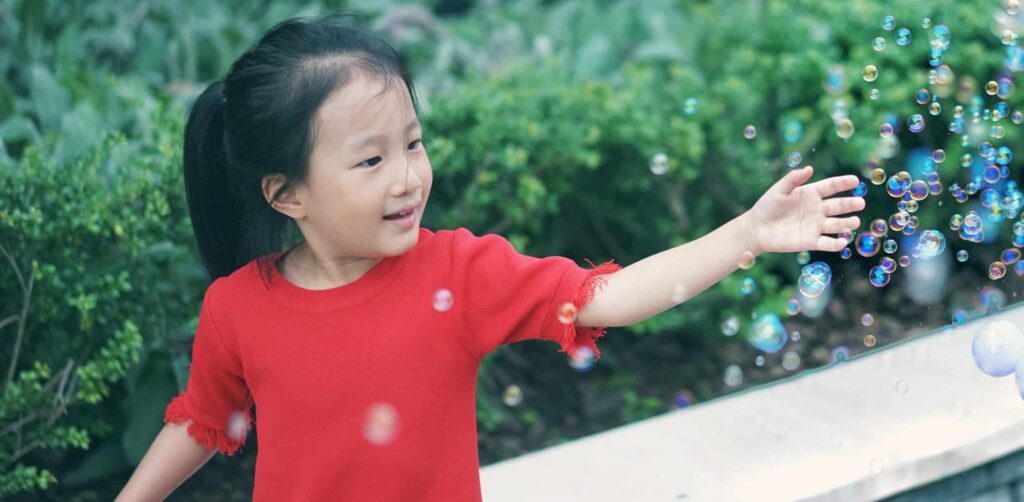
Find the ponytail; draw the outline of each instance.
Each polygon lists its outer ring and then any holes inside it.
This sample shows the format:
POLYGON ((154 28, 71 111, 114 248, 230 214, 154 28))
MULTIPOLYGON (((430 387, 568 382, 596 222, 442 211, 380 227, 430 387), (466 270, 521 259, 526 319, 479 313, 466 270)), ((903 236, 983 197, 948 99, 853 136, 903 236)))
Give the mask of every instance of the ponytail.
POLYGON ((236 198, 229 176, 229 162, 225 144, 225 98, 223 81, 217 81, 210 85, 194 102, 186 125, 183 156, 185 189, 193 230, 204 265, 212 280, 228 275, 242 265, 238 252, 245 207, 236 198))

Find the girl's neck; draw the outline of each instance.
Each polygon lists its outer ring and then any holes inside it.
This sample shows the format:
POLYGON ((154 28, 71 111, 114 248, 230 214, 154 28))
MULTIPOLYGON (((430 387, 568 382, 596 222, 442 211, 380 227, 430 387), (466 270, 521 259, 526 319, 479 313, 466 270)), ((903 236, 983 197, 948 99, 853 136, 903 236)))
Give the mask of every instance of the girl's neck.
POLYGON ((283 254, 277 262, 279 272, 290 282, 305 289, 315 290, 336 288, 355 281, 359 279, 380 262, 382 258, 366 258, 360 257, 354 258, 322 259, 315 254, 304 241, 294 246, 283 254))

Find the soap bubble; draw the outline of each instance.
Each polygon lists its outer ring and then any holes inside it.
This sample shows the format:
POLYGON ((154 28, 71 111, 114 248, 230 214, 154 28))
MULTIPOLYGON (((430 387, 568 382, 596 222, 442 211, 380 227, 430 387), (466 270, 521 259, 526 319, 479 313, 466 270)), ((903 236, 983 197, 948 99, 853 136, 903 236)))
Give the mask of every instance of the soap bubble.
POLYGON ((886 42, 884 38, 880 36, 874 38, 872 46, 875 51, 880 52, 884 50, 886 46, 886 42))
POLYGON ((797 255, 797 260, 798 264, 803 265, 807 264, 810 260, 811 256, 809 251, 800 251, 797 255))
POLYGON ((913 114, 908 118, 907 122, 908 128, 911 132, 916 133, 922 132, 925 128, 925 122, 923 116, 920 114, 913 114))
POLYGON ((975 335, 972 345, 972 354, 977 367, 986 374, 995 377, 1006 376, 1013 372, 1024 351, 1024 334, 1015 323, 1005 320, 991 321, 981 328, 975 335))
POLYGON ((929 91, 925 88, 920 88, 915 95, 915 99, 918 104, 923 105, 927 104, 930 100, 930 96, 929 91))
POLYGON ((879 218, 872 221, 869 225, 869 232, 873 235, 877 237, 882 237, 887 233, 888 229, 888 225, 885 219, 879 218))
POLYGON ((662 153, 657 153, 652 156, 649 167, 652 173, 656 175, 661 175, 668 171, 668 158, 666 154, 662 153))
POLYGON ((861 322, 862 325, 868 327, 866 326, 870 326, 873 324, 874 320, 873 316, 869 313, 866 313, 862 315, 861 322))
POLYGON ((843 139, 847 139, 851 137, 855 130, 853 122, 848 118, 844 118, 836 122, 836 135, 843 139))
POLYGON ((683 110, 686 115, 692 115, 696 112, 697 108, 697 99, 693 97, 688 97, 685 101, 683 110))
POLYGON ((884 287, 890 282, 891 274, 887 272, 880 266, 876 265, 869 270, 869 280, 870 284, 876 287, 884 287))
POLYGON ((830 351, 830 356, 833 362, 842 362, 848 360, 849 356, 849 349, 844 345, 838 345, 830 351))
POLYGON ((787 165, 791 168, 795 168, 801 163, 802 159, 802 154, 798 151, 793 151, 789 156, 787 160, 787 165))
POLYGON ((516 406, 522 402, 523 395, 521 388, 517 385, 513 384, 508 386, 507 386, 503 394, 503 402, 508 406, 512 407, 516 406))
POLYGON ((969 319, 969 314, 965 310, 960 309, 953 311, 952 318, 952 324, 958 326, 965 324, 969 319))
POLYGON ((891 274, 895 271, 897 263, 890 257, 884 257, 879 261, 879 266, 886 272, 891 274))
POLYGON ((894 129, 892 125, 886 122, 886 123, 881 124, 879 128, 879 132, 881 137, 889 137, 893 135, 894 129))
POLYGON ((801 307, 799 300, 795 298, 791 298, 791 299, 787 301, 786 310, 787 314, 793 316, 799 314, 801 307))
POLYGON ((453 296, 450 290, 442 288, 436 291, 433 298, 433 308, 440 312, 444 312, 450 309, 453 304, 453 296))
POLYGON ((894 17, 890 15, 886 15, 882 21, 882 28, 885 30, 890 31, 895 28, 895 21, 894 17))
POLYGON ((767 314, 761 314, 754 322, 748 340, 754 347, 767 353, 775 353, 782 349, 788 341, 788 335, 784 327, 778 317, 774 314, 769 313, 767 314))
POLYGON ((909 29, 905 28, 901 28, 897 31, 896 38, 896 43, 901 46, 907 46, 911 41, 911 33, 909 29))
POLYGON ((868 232, 857 235, 855 242, 855 250, 862 256, 868 258, 872 257, 878 253, 882 247, 878 237, 868 232))
POLYGON ((751 277, 746 277, 741 280, 740 287, 740 293, 744 295, 748 295, 752 294, 755 290, 756 286, 754 281, 751 277))
POLYGON ((886 176, 884 169, 880 168, 876 168, 871 171, 870 176, 870 181, 875 185, 880 185, 885 182, 886 176))
POLYGON ((883 249, 886 254, 891 254, 897 251, 898 245, 896 241, 892 239, 887 239, 883 245, 883 249))
POLYGON ((944 235, 937 230, 933 230, 929 229, 922 232, 912 253, 915 258, 929 259, 939 255, 944 251, 946 244, 944 235))
POLYGON ((584 372, 590 370, 595 361, 595 355, 593 351, 590 347, 584 345, 576 348, 575 352, 570 358, 569 365, 579 372, 584 372))
POLYGON ((726 368, 724 379, 725 384, 730 387, 735 387, 741 384, 743 380, 743 370, 737 365, 731 365, 726 368))
POLYGON ((1005 275, 1006 271, 1006 265, 999 261, 997 261, 992 263, 989 267, 989 277, 993 280, 997 280, 1001 278, 1005 275))
POLYGON ((804 266, 801 271, 801 275, 798 281, 798 288, 803 295, 812 298, 821 295, 830 283, 832 276, 831 270, 827 264, 821 261, 817 261, 804 266))
POLYGON ((399 416, 397 410, 391 404, 380 402, 376 402, 367 411, 364 423, 364 437, 373 444, 382 445, 389 443, 396 437, 399 427, 399 416))
POLYGON ((947 51, 949 49, 951 41, 951 32, 947 26, 940 24, 934 26, 932 34, 933 38, 932 43, 933 48, 943 51, 947 51))
POLYGON ((857 184, 857 186, 852 190, 852 195, 856 197, 864 197, 867 192, 867 185, 862 181, 857 184))
POLYGON ((753 124, 747 125, 744 129, 743 134, 745 138, 749 140, 755 138, 757 133, 756 128, 753 124))
POLYGON ((864 67, 863 75, 863 79, 867 82, 872 82, 876 80, 878 76, 878 68, 874 65, 869 64, 864 67))
POLYGON ((733 336, 739 331, 740 327, 740 320, 735 316, 730 316, 724 320, 721 326, 722 333, 726 336, 733 336))
POLYGON ((560 323, 565 324, 571 324, 575 323, 578 317, 578 310, 572 302, 565 302, 558 308, 557 317, 560 323))
POLYGON ((986 94, 991 95, 996 95, 999 87, 996 81, 993 80, 986 83, 985 90, 986 94))
POLYGON ((969 255, 968 251, 964 250, 959 250, 956 255, 956 259, 960 262, 964 262, 968 261, 969 255))

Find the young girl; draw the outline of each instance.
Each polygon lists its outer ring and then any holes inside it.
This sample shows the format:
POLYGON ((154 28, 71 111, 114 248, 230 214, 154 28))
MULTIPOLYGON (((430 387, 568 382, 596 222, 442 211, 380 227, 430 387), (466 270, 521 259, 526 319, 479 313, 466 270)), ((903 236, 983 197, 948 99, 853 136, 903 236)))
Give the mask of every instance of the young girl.
POLYGON ((225 79, 209 86, 194 103, 185 131, 184 176, 190 214, 203 262, 212 279, 200 309, 187 388, 168 403, 165 425, 120 495, 122 501, 163 499, 218 451, 231 455, 243 444, 258 408, 258 451, 253 499, 257 501, 480 501, 474 388, 480 360, 499 346, 527 339, 551 339, 571 356, 583 345, 599 357, 595 341, 608 326, 627 326, 681 303, 680 288, 692 297, 765 251, 840 250, 846 242, 822 235, 857 228, 859 219, 827 217, 864 208, 862 198, 822 199, 856 185, 856 176, 835 177, 802 187, 812 169, 794 170, 769 190, 751 210, 700 239, 650 257, 624 269, 611 261, 587 270, 565 257, 536 258, 520 254, 499 235, 477 236, 463 228, 433 231, 419 226, 433 184, 431 166, 423 145, 413 82, 392 47, 330 16, 320 19, 292 19, 277 25, 234 63, 225 79), (282 241, 290 221, 301 231, 301 242, 281 253, 282 241))

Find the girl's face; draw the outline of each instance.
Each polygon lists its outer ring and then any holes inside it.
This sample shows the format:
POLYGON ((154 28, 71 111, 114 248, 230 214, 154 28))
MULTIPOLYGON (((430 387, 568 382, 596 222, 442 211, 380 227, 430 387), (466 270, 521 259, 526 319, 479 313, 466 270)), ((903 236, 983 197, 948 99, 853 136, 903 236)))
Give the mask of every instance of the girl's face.
POLYGON ((421 139, 421 128, 407 88, 398 80, 385 90, 383 78, 357 72, 346 86, 328 97, 316 113, 317 139, 310 160, 310 172, 306 183, 297 188, 296 196, 301 203, 293 216, 310 246, 336 258, 394 256, 405 253, 417 243, 419 225, 432 185, 432 169, 421 139), (412 226, 405 227, 383 217, 401 210, 411 204, 415 204, 412 226))

